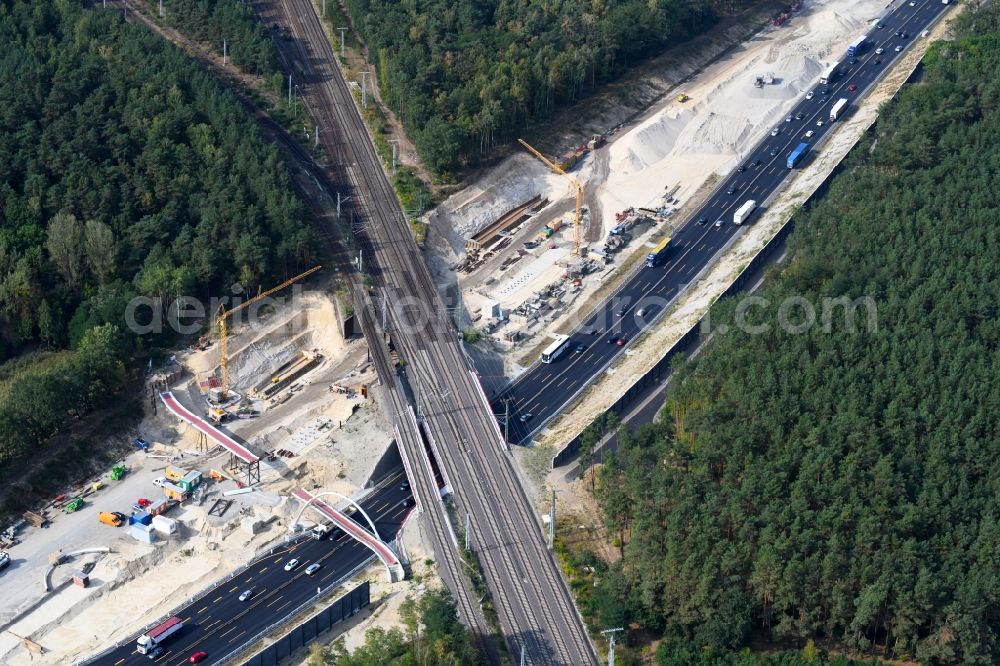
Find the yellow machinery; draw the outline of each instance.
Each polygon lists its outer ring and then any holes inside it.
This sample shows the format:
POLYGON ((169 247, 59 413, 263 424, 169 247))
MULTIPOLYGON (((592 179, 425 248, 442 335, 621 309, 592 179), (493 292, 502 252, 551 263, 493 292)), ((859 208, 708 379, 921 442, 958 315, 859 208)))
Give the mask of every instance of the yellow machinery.
POLYGON ((538 151, 522 139, 518 139, 519 143, 555 172, 565 176, 570 179, 574 186, 576 191, 576 202, 574 224, 574 255, 579 256, 581 243, 582 229, 582 211, 583 189, 582 184, 576 179, 569 175, 561 168, 546 158, 538 151))
POLYGON ((682 93, 677 96, 677 101, 682 103, 687 101, 691 98, 686 94, 682 93))
POLYGON ((228 366, 228 331, 227 320, 230 315, 243 309, 260 300, 281 290, 321 269, 321 266, 316 266, 272 288, 257 295, 234 308, 227 311, 224 305, 220 306, 217 322, 219 329, 221 378, 220 397, 222 401, 227 400, 230 386, 228 366))

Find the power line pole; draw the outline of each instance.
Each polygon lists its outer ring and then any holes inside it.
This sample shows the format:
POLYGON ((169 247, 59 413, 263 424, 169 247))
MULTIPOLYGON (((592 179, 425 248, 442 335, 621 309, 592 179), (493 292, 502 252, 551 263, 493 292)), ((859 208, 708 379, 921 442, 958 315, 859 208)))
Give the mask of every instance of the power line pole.
POLYGON ((398 139, 389 139, 387 143, 390 143, 392 151, 392 174, 395 175, 396 173, 397 149, 398 145, 398 139))
POLYGON ((341 45, 340 43, 341 49, 341 60, 345 59, 345 32, 349 29, 345 27, 341 27, 336 29, 340 32, 341 38, 341 45))
POLYGON ((609 635, 609 647, 608 666, 614 666, 615 660, 615 633, 624 631, 624 628, 620 627, 601 631, 601 633, 604 634, 609 635))
POLYGON ((159 0, 159 18, 163 18, 164 14, 163 5, 163 0, 159 0))
POLYGON ((363 108, 367 109, 366 85, 367 77, 370 73, 366 70, 360 73, 362 80, 362 104, 363 108))
POLYGON ((556 492, 553 488, 552 493, 548 537, 548 546, 549 550, 554 549, 555 528, 556 512, 556 492))

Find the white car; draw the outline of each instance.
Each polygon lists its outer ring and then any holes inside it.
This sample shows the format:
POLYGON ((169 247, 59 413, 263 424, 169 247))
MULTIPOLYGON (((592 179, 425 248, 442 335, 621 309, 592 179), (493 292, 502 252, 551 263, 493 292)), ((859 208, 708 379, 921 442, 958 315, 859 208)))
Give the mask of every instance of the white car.
POLYGON ((771 136, 777 136, 779 135, 781 131, 780 127, 776 127, 771 131, 771 136))
POLYGON ((824 123, 823 122, 822 120, 817 120, 816 125, 818 127, 822 127, 824 123))
POLYGON ((909 6, 911 7, 915 7, 916 5, 916 3, 912 0, 909 2, 909 6))
POLYGON ((239 601, 243 602, 248 600, 253 594, 253 592, 250 588, 242 592, 238 597, 239 601))
POLYGON ((894 50, 895 52, 899 52, 903 49, 902 45, 897 45, 894 50))
POLYGON ((321 563, 314 563, 308 566, 304 573, 311 576, 321 568, 321 563))
POLYGON ((814 92, 812 91, 808 91, 805 97, 805 99, 809 100, 813 98, 814 96, 814 92))
POLYGON ((294 559, 289 560, 284 567, 284 570, 287 572, 291 571, 297 567, 300 563, 298 559, 292 558, 294 559))
POLYGON ((877 56, 878 55, 881 55, 884 51, 883 47, 878 47, 875 52, 877 56))
POLYGON ((167 478, 165 477, 159 477, 153 480, 153 484, 160 487, 164 487, 168 482, 167 478))
POLYGON ((804 137, 807 139, 811 138, 814 134, 814 130, 810 130, 805 133, 804 137))

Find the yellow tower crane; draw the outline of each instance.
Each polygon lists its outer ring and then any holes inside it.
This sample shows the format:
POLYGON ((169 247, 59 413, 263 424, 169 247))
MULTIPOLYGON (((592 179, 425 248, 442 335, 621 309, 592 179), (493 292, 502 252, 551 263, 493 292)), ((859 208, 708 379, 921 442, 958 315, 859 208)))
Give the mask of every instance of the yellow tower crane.
POLYGON ((555 172, 560 174, 569 178, 575 188, 576 194, 574 228, 574 249, 573 254, 579 256, 582 237, 582 214, 583 186, 578 180, 568 174, 560 167, 549 160, 538 151, 522 139, 518 139, 519 143, 555 172))
POLYGON ((321 269, 321 266, 316 266, 266 291, 259 293, 252 298, 227 311, 224 305, 220 305, 219 313, 217 317, 217 322, 219 330, 220 349, 221 385, 220 396, 224 400, 229 396, 230 380, 228 366, 228 331, 227 320, 232 314, 241 310, 260 300, 281 290, 321 269))

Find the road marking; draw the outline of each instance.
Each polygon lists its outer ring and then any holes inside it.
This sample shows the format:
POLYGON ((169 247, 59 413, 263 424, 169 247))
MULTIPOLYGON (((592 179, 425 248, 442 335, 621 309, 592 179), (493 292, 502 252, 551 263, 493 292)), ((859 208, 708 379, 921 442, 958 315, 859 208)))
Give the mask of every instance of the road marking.
POLYGON ((229 590, 230 593, 235 591, 240 586, 236 585, 238 586, 235 586, 229 590))
POLYGON ((191 617, 192 616, 188 616, 181 621, 186 624, 187 623, 190 621, 191 617))
POLYGON ((115 662, 114 666, 118 666, 124 662, 125 660, 125 658, 123 658, 116 662, 115 662))
POLYGON ((212 601, 213 604, 218 602, 224 597, 221 595, 212 601))
POLYGON ((197 611, 197 614, 200 614, 208 608, 207 604, 206 606, 197 611))
POLYGON ((260 573, 264 573, 268 568, 268 566, 264 566, 259 572, 260 573))
POLYGON ((272 606, 275 603, 282 600, 282 596, 276 596, 272 601, 265 605, 268 607, 272 606))
POLYGON ((231 627, 226 631, 220 634, 219 635, 220 638, 223 638, 233 631, 238 627, 238 625, 234 625, 231 627))

